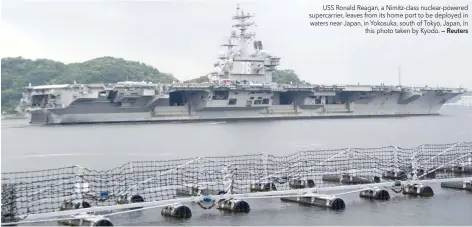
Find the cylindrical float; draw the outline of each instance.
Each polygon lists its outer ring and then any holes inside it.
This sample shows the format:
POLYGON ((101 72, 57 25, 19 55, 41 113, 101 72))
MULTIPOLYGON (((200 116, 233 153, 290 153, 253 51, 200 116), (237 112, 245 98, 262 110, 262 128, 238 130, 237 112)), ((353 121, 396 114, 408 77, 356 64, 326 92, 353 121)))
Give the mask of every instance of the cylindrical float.
POLYGON ((75 205, 75 209, 89 208, 92 206, 86 201, 80 201, 82 202, 77 202, 75 205))
POLYGON ((432 170, 428 170, 426 171, 422 169, 419 169, 417 175, 417 176, 421 176, 426 173, 427 173, 425 177, 430 179, 434 179, 436 176, 436 172, 434 171, 429 173, 428 172, 432 170))
POLYGON ((311 188, 315 187, 315 184, 313 180, 311 179, 304 180, 300 180, 296 179, 298 180, 290 180, 289 183, 289 187, 292 189, 296 189, 311 188))
MULTIPOLYGON (((144 198, 138 194, 134 195, 130 197, 128 197, 125 195, 120 197, 116 202, 118 204, 123 204, 136 203, 140 203, 145 202, 144 198)), ((130 210, 135 209, 139 209, 143 207, 137 207, 135 208, 129 208, 130 210)))
POLYGON ((165 206, 161 211, 161 215, 164 216, 176 218, 190 218, 192 215, 192 213, 189 207, 186 206, 181 204, 175 204, 177 205, 173 205, 165 206))
POLYGON ((466 173, 471 174, 472 172, 472 166, 469 165, 465 166, 451 165, 447 165, 449 166, 445 166, 439 169, 440 171, 448 173, 454 173, 461 174, 466 173))
POLYGON ((71 220, 67 220, 59 221, 58 222, 59 225, 72 226, 113 226, 112 222, 108 218, 100 216, 90 215, 91 216, 71 220))
MULTIPOLYGON (((66 201, 61 204, 61 205, 59 209, 61 211, 69 210, 86 208, 90 208, 92 206, 86 201, 66 201)), ((82 220, 83 219, 75 219, 71 220, 61 220, 56 222, 60 225, 77 226, 81 226, 82 220)), ((97 221, 98 216, 95 216, 91 215, 88 217, 93 218, 88 221, 94 220, 97 221)), ((91 226, 95 226, 93 225, 88 225, 91 226)))
POLYGON ((449 173, 453 172, 453 168, 454 170, 456 167, 457 166, 448 165, 446 166, 444 166, 438 169, 438 171, 445 172, 445 173, 449 173))
POLYGON ((434 195, 433 189, 431 187, 420 184, 406 184, 405 186, 404 184, 402 191, 404 195, 412 195, 416 196, 429 197, 434 195))
POLYGON ((459 166, 452 169, 452 170, 454 173, 461 174, 465 173, 470 174, 472 173, 472 166, 459 166))
POLYGON ((227 200, 221 200, 217 202, 217 204, 216 208, 220 210, 228 211, 238 213, 245 212, 243 213, 248 213, 250 210, 250 206, 247 202, 242 200, 229 199, 227 200))
POLYGON ((376 176, 374 176, 373 181, 375 183, 380 183, 381 180, 380 177, 376 176))
MULTIPOLYGON (((132 196, 131 195, 130 202, 133 203, 140 203, 144 202, 144 198, 141 196, 137 194, 132 196)), ((129 208, 132 209, 140 209, 143 207, 137 207, 135 208, 129 208)))
POLYGON ((130 202, 133 203, 139 203, 144 202, 144 198, 141 196, 137 194, 135 195, 134 195, 130 198, 130 202))
POLYGON ((382 178, 388 180, 404 180, 408 179, 408 176, 406 172, 402 171, 394 172, 396 171, 388 171, 383 174, 382 173, 382 178))
POLYGON ((89 208, 92 206, 86 201, 65 201, 60 207, 59 209, 60 211, 76 209, 89 208))
POLYGON ((378 200, 389 200, 390 198, 389 192, 387 190, 381 189, 367 189, 365 190, 360 192, 359 196, 362 198, 366 198, 378 200))
POLYGON ((270 183, 266 182, 267 183, 257 183, 251 184, 250 188, 250 192, 263 192, 272 191, 276 191, 276 187, 274 183, 270 183))
POLYGON ((322 181, 337 183, 348 184, 348 185, 357 184, 365 184, 372 183, 376 182, 377 184, 381 180, 377 177, 368 177, 354 176, 346 174, 341 175, 339 174, 328 174, 322 176, 322 181))
POLYGON ((326 196, 310 196, 308 197, 289 197, 281 198, 281 201, 288 202, 293 202, 306 205, 309 205, 337 210, 345 209, 345 204, 343 200, 339 198, 332 197, 326 196))
MULTIPOLYGON (((199 189, 196 187, 185 186, 176 189, 176 195, 179 196, 197 196, 198 194, 199 189)), ((200 189, 201 193, 201 195, 221 195, 226 193, 224 192, 226 191, 222 190, 203 188, 204 189, 200 189)))
POLYGON ((342 177, 341 175, 337 174, 327 174, 322 176, 322 181, 331 182, 335 182, 337 183, 341 181, 342 177))
POLYGON ((197 187, 183 186, 185 187, 180 187, 176 189, 176 195, 179 196, 196 196, 198 193, 198 189, 197 187))
POLYGON ((472 191, 472 183, 470 180, 469 182, 465 181, 455 181, 453 182, 441 182, 441 186, 442 188, 455 189, 465 190, 472 191))

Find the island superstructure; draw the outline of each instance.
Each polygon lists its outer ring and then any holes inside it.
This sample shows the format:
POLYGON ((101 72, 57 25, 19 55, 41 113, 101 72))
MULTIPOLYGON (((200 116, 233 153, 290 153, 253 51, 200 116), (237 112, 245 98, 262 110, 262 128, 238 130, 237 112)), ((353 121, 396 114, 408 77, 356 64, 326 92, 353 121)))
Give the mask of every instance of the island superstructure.
POLYGON ((28 86, 25 90, 21 103, 26 106, 31 117, 30 122, 34 124, 59 124, 179 121, 266 119, 290 119, 340 117, 376 117, 422 115, 437 115, 443 104, 448 100, 465 92, 464 88, 444 88, 373 85, 319 85, 297 84, 277 84, 272 81, 272 75, 279 64, 280 58, 265 51, 261 40, 255 39, 255 34, 247 31, 254 23, 249 20, 254 16, 244 13, 238 6, 236 15, 232 18, 236 22, 228 40, 222 46, 225 50, 214 64, 215 70, 208 74, 209 82, 201 83, 181 83, 159 84, 129 81, 113 83, 83 84, 76 83, 56 85, 28 86))

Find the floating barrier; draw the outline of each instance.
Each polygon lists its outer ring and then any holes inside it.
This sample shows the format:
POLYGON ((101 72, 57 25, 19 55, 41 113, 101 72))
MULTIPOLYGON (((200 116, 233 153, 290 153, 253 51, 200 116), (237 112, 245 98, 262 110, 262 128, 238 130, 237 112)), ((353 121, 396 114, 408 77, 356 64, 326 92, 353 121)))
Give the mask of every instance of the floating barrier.
POLYGON ((394 172, 396 171, 386 171, 382 176, 383 179, 392 180, 404 180, 408 179, 408 176, 406 172, 404 171, 394 172))
POLYGON ((328 208, 334 210, 341 210, 346 208, 345 204, 343 200, 342 199, 328 196, 302 196, 300 197, 291 197, 281 198, 281 201, 288 202, 292 202, 306 205, 310 205, 324 208, 328 208))
POLYGON ((417 174, 418 176, 422 176, 422 175, 426 174, 425 177, 425 178, 429 179, 433 179, 436 178, 436 171, 428 170, 426 171, 422 169, 419 169, 417 174))
POLYGON ((58 224, 64 226, 114 226, 110 220, 111 219, 101 216, 91 215, 87 215, 86 217, 75 219, 58 221, 58 224))
POLYGON ((378 183, 380 182, 380 178, 376 176, 372 177, 362 177, 354 176, 346 174, 342 175, 336 174, 330 174, 326 175, 323 175, 322 178, 323 181, 337 183, 346 184, 348 185, 359 184, 378 183))
POLYGON ((192 217, 192 213, 190 208, 189 207, 182 204, 177 204, 173 205, 169 205, 164 207, 161 211, 161 215, 163 216, 175 218, 179 218, 183 219, 192 217))
MULTIPOLYGON (((140 203, 145 202, 144 198, 142 196, 138 195, 134 195, 129 198, 125 196, 120 197, 117 201, 117 204, 123 204, 136 203, 140 203)), ((135 208, 129 208, 132 209, 139 209, 142 207, 137 207, 135 208)))
POLYGON ((467 174, 472 174, 472 166, 459 166, 453 169, 454 174, 455 173, 462 174, 466 173, 467 174))
POLYGON ((253 183, 255 184, 251 184, 250 188, 250 192, 263 192, 272 191, 276 191, 277 189, 274 183, 253 183))
POLYGON ((449 165, 441 168, 439 168, 439 171, 441 171, 445 173, 449 173, 464 174, 472 174, 472 166, 470 165, 464 166, 460 166, 458 165, 452 166, 449 165))
POLYGON ((388 200, 390 199, 390 195, 388 191, 387 190, 376 188, 378 189, 367 189, 363 191, 361 191, 359 195, 361 198, 365 198, 379 200, 388 200))
POLYGON ((227 200, 222 200, 218 201, 216 208, 220 210, 228 211, 238 213, 248 213, 250 210, 250 206, 246 201, 240 200, 229 199, 227 200))
POLYGON ((315 187, 315 183, 314 180, 310 179, 306 180, 300 180, 296 179, 298 180, 290 180, 289 183, 289 188, 294 189, 312 188, 315 187))
POLYGON ((404 195, 411 195, 425 197, 429 197, 434 195, 433 189, 431 187, 423 185, 424 184, 407 184, 403 186, 402 191, 404 195))
MULTIPOLYGON (((377 200, 386 200, 390 198, 389 188, 396 193, 425 197, 434 195, 432 188, 424 184, 430 182, 471 181, 469 173, 472 167, 472 142, 464 143, 423 145, 413 148, 384 147, 380 148, 355 148, 301 151, 287 156, 276 156, 264 154, 258 154, 223 157, 202 157, 162 161, 134 161, 109 170, 92 170, 77 166, 27 172, 2 172, 2 225, 41 222, 40 219, 53 218, 61 219, 66 224, 92 225, 107 224, 105 219, 92 215, 104 211, 103 217, 155 207, 160 207, 162 216, 177 218, 190 218, 193 212, 185 204, 196 203, 203 209, 217 209, 232 212, 248 212, 252 209, 247 201, 251 199, 279 198, 283 201, 293 202, 337 210, 345 209, 346 205, 340 195, 357 192, 361 198, 377 200), (317 195, 318 192, 340 191, 349 191, 334 195, 317 195), (90 215, 78 218, 78 214, 90 215)), ((458 188, 458 183, 443 183, 442 188, 458 188)), ((470 188, 470 182, 465 188, 470 188)))
MULTIPOLYGON (((65 220, 61 220, 57 221, 58 225, 73 226, 83 226, 84 223, 86 223, 86 226, 97 226, 94 224, 99 223, 106 223, 107 220, 109 221, 109 219, 104 219, 99 217, 100 216, 96 216, 90 215, 92 216, 85 218, 87 219, 79 219, 65 220)), ((78 209, 89 208, 92 206, 86 201, 67 201, 63 203, 59 209, 59 211, 71 210, 78 209)))
POLYGON ((89 208, 92 206, 86 201, 80 201, 76 202, 70 201, 66 201, 68 202, 64 202, 59 209, 61 211, 67 210, 80 209, 85 208, 89 208))
POLYGON ((176 189, 176 195, 181 196, 195 196, 200 194, 201 195, 220 195, 225 194, 225 191, 224 190, 206 189, 208 188, 199 189, 198 187, 194 187, 186 186, 184 187, 183 187, 176 189))
POLYGON ((455 181, 451 182, 441 182, 441 186, 442 188, 455 189, 471 191, 472 193, 472 181, 455 181))

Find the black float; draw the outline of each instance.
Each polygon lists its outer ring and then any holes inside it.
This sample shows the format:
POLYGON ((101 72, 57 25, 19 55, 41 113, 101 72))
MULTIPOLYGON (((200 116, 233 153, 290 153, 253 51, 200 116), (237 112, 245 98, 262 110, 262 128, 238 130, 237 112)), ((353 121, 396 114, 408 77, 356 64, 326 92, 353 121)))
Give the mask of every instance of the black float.
POLYGON ((423 169, 419 169, 417 175, 417 176, 421 176, 425 174, 426 173, 428 173, 424 176, 429 179, 433 179, 436 178, 436 173, 435 171, 431 172, 430 172, 431 170, 424 171, 423 169))
MULTIPOLYGON (((78 219, 67 220, 63 220, 57 221, 58 225, 71 226, 113 226, 112 222, 107 218, 105 217, 88 214, 84 215, 80 215, 76 216, 77 218, 78 219)), ((86 201, 73 202, 71 201, 65 201, 61 206, 59 210, 61 211, 77 209, 89 208, 92 206, 86 201)))
POLYGON ((359 196, 362 198, 365 198, 377 200, 388 200, 390 199, 390 195, 388 191, 383 189, 367 189, 365 190, 360 192, 359 196))
POLYGON ((281 201, 288 202, 293 202, 301 204, 315 206, 324 208, 328 208, 334 210, 340 210, 345 209, 345 204, 343 200, 339 198, 324 196, 303 196, 301 197, 289 197, 281 198, 281 201))
POLYGON ((339 174, 328 174, 322 176, 322 181, 337 183, 340 183, 348 185, 363 184, 376 183, 380 182, 380 178, 375 176, 373 177, 363 177, 353 176, 346 174, 341 175, 339 174))
POLYGON ((459 174, 472 174, 472 166, 459 166, 453 169, 453 171, 454 173, 459 174))
POLYGON ((393 171, 388 171, 383 174, 382 173, 382 178, 388 180, 404 180, 408 179, 408 176, 406 172, 402 171, 397 172, 393 171))
POLYGON ((456 181, 452 182, 441 182, 441 186, 442 188, 455 189, 471 191, 472 193, 472 181, 456 181))
POLYGON ((257 183, 251 184, 250 188, 250 192, 260 192, 275 191, 277 190, 275 185, 274 183, 270 183, 266 182, 267 183, 257 183))
MULTIPOLYGON (((143 197, 137 194, 130 197, 124 196, 122 196, 117 200, 117 204, 122 204, 137 203, 141 203, 145 201, 143 197)), ((130 210, 135 209, 140 209, 143 207, 138 207, 134 208, 129 208, 130 210)))
POLYGON ((161 211, 161 215, 163 216, 175 218, 182 218, 182 219, 186 218, 190 218, 192 215, 190 208, 182 204, 177 204, 173 205, 169 205, 164 207, 161 211))
POLYGON ((59 209, 61 211, 67 210, 80 209, 85 208, 89 208, 92 206, 86 201, 79 201, 77 202, 67 201, 63 203, 59 209))
POLYGON ((311 179, 306 180, 302 180, 294 179, 289 181, 289 188, 292 189, 296 189, 311 188, 315 187, 315 184, 313 180, 311 179))
POLYGON ((107 218, 99 216, 91 215, 89 215, 81 217, 76 215, 77 219, 69 220, 58 221, 59 226, 60 225, 71 226, 113 226, 112 222, 107 218))
POLYGON ((448 173, 464 174, 464 173, 468 174, 472 174, 472 166, 446 166, 439 169, 442 171, 448 173))
POLYGON ((225 194, 225 191, 223 190, 215 189, 201 188, 201 189, 197 187, 184 186, 176 189, 176 195, 179 196, 185 197, 192 196, 196 196, 199 194, 199 190, 201 195, 220 195, 225 194))
POLYGON ((231 199, 225 200, 224 199, 219 201, 218 200, 216 208, 220 210, 228 211, 238 213, 248 213, 250 210, 250 206, 246 201, 240 200, 231 199))
POLYGON ((407 185, 403 185, 402 192, 405 195, 411 195, 425 197, 429 197, 434 195, 433 189, 431 187, 420 184, 405 184, 407 185))

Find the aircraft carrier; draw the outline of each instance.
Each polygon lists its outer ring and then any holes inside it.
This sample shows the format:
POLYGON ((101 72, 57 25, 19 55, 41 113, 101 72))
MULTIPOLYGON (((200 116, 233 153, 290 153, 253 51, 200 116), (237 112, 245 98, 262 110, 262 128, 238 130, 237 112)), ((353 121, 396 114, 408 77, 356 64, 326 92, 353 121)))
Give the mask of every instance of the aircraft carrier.
POLYGON ((222 45, 225 51, 219 54, 214 71, 208 74, 209 82, 203 83, 180 83, 158 84, 129 81, 113 83, 91 84, 71 84, 31 86, 26 87, 21 103, 26 106, 30 116, 30 124, 61 124, 184 121, 204 121, 270 119, 331 118, 358 117, 378 117, 428 115, 438 115, 441 107, 448 100, 465 92, 464 88, 415 87, 376 85, 320 85, 298 84, 279 84, 272 82, 272 76, 281 59, 265 51, 260 40, 255 40, 255 34, 247 31, 254 23, 250 21, 253 15, 244 13, 238 6, 236 15, 231 18, 236 21, 227 43, 222 45))

